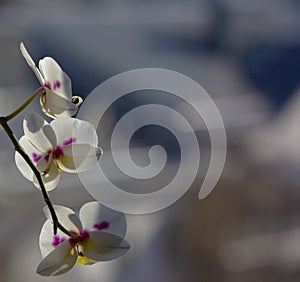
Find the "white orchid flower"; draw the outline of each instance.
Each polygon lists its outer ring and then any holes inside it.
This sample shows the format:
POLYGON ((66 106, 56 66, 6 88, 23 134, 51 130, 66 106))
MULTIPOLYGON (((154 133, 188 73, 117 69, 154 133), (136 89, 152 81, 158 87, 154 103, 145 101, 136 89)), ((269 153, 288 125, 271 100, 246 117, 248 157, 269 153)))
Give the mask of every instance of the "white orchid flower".
MULTIPOLYGON (((25 135, 20 138, 19 143, 31 159, 41 173, 46 190, 50 191, 56 187, 59 182, 61 172, 77 173, 89 169, 92 165, 96 164, 97 160, 102 153, 101 149, 98 145, 98 139, 96 131, 92 124, 75 118, 55 119, 49 124, 40 116, 35 113, 30 113, 24 118, 23 126, 25 135)), ((24 176, 24 177, 33 182, 35 186, 39 188, 37 179, 28 165, 24 160, 19 153, 16 152, 15 157, 16 164, 18 168, 24 176)))
POLYGON ((53 228, 51 220, 51 216, 48 208, 43 208, 48 219, 44 224, 41 231, 39 240, 40 248, 43 259, 37 269, 37 273, 43 276, 52 276, 62 274, 68 271, 77 263, 88 265, 101 261, 107 261, 115 259, 123 255, 129 250, 130 246, 128 242, 123 239, 126 232, 126 220, 124 214, 106 207, 96 202, 89 202, 82 206, 79 213, 79 218, 70 208, 55 205, 54 208, 61 224, 71 233, 77 237, 72 238, 58 230, 57 235, 53 235, 53 228))
POLYGON ((72 91, 71 80, 67 74, 65 73, 54 59, 50 57, 45 57, 39 61, 39 67, 36 66, 33 60, 26 49, 23 43, 20 43, 20 49, 23 56, 41 84, 45 88, 45 93, 41 95, 40 102, 42 109, 44 113, 52 118, 64 118, 72 116, 77 112, 79 106, 82 102, 82 98, 78 96, 72 96, 72 91), (77 102, 75 105, 75 100, 77 102))

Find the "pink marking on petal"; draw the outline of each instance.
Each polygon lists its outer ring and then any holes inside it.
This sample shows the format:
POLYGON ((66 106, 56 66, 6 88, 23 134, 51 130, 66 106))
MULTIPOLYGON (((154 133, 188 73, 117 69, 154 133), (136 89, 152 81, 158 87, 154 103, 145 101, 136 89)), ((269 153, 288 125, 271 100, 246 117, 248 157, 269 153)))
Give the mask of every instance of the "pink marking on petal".
POLYGON ((47 163, 49 160, 49 156, 50 158, 51 151, 47 153, 44 157, 44 158, 46 161, 47 163))
POLYGON ((106 221, 103 221, 97 224, 94 224, 93 227, 98 230, 101 230, 108 229, 110 225, 110 223, 106 221))
POLYGON ((51 85, 50 82, 46 80, 44 83, 45 84, 43 85, 49 89, 51 89, 51 85))
POLYGON ((65 237, 61 237, 58 235, 54 235, 53 238, 52 242, 52 246, 56 248, 56 247, 65 241, 66 239, 65 237))
POLYGON ((36 163, 40 160, 42 156, 36 153, 32 153, 32 157, 34 162, 36 163))
POLYGON ((63 146, 65 146, 76 142, 76 138, 72 137, 71 138, 63 142, 63 146))
POLYGON ((58 80, 56 80, 54 84, 54 90, 59 89, 61 86, 61 82, 58 80))

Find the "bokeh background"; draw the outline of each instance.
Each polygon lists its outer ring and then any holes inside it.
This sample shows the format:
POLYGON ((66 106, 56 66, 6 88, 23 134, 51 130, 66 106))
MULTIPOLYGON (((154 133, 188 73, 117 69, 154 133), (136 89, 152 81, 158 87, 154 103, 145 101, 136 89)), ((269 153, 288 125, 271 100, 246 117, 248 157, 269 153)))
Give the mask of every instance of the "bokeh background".
MULTIPOLYGON (((165 0, 139 1, 135 0, 101 1, 86 0, 69 1, 1 0, 0 5, 0 115, 7 114, 20 105, 39 85, 19 51, 19 43, 23 41, 36 61, 47 55, 54 57, 72 78, 74 94, 85 97, 99 84, 112 76, 131 69, 150 67, 169 69, 185 74, 203 86, 213 98, 223 117, 228 137, 228 155, 223 174, 214 191, 205 200, 198 200, 197 195, 203 179, 203 171, 199 170, 199 176, 185 196, 169 208, 151 215, 128 215, 128 239, 133 247, 126 256, 115 261, 88 266, 76 265, 72 271, 60 277, 49 278, 48 281, 94 281, 113 282, 154 281, 221 282, 300 281, 300 147, 299 143, 300 97, 300 3, 296 0, 165 0)), ((44 281, 34 272, 41 258, 38 246, 39 231, 44 221, 42 196, 19 172, 15 166, 13 149, 4 133, 0 131, 0 282, 44 281)), ((54 203, 66 205, 76 210, 92 198, 74 175, 63 175, 60 187, 50 193, 54 203)), ((135 146, 149 145, 157 137, 155 130, 136 136, 135 146)), ((10 123, 19 138, 22 134, 22 115, 10 123)), ((207 133, 200 131, 201 149, 210 151, 207 133)), ((122 112, 122 104, 112 110, 111 121, 115 120, 122 112)), ((41 113, 36 100, 29 108, 41 113)), ((128 103, 136 103, 132 97, 128 103)))

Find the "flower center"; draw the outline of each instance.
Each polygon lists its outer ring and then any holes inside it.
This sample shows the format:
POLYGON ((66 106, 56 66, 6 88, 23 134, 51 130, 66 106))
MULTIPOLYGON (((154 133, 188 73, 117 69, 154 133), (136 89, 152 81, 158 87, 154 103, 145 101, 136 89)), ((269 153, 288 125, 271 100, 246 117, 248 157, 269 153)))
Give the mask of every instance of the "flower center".
POLYGON ((77 238, 69 238, 68 240, 70 244, 71 245, 75 245, 79 243, 80 242, 88 241, 90 238, 90 234, 88 230, 87 229, 83 229, 85 230, 82 230, 79 234, 76 232, 72 230, 68 231, 71 233, 72 233, 72 234, 77 236, 77 238))
MULTIPOLYGON (((78 235, 78 233, 72 230, 69 230, 69 232, 78 237, 74 238, 69 238, 68 240, 69 244, 73 246, 79 243, 80 242, 88 241, 90 238, 90 234, 88 230, 86 229, 82 230, 78 235)), ((55 248, 65 241, 67 240, 67 238, 62 236, 56 235, 54 235, 52 241, 52 246, 55 248)))
POLYGON ((55 149, 51 150, 50 150, 44 155, 44 159, 48 162, 49 160, 49 158, 52 152, 53 155, 53 158, 56 159, 58 159, 64 156, 64 153, 62 147, 58 145, 55 149))
MULTIPOLYGON (((90 232, 88 229, 84 229, 79 233, 73 230, 69 230, 70 233, 76 236, 76 238, 71 238, 73 237, 68 238, 68 241, 71 246, 74 246, 81 242, 84 242, 89 240, 90 238, 90 232)), ((56 248, 56 247, 62 243, 67 240, 67 238, 62 236, 56 235, 54 235, 53 238, 52 242, 52 246, 56 248)), ((110 224, 110 223, 106 221, 102 221, 98 223, 93 225, 93 229, 94 228, 97 230, 101 230, 108 229, 110 224)))
POLYGON ((48 163, 51 152, 53 155, 54 159, 58 159, 64 156, 64 154, 63 147, 74 143, 76 142, 76 138, 75 137, 71 137, 63 142, 62 145, 63 146, 57 145, 55 148, 55 149, 50 150, 45 154, 32 153, 32 158, 35 163, 36 163, 43 157, 48 163))
POLYGON ((61 146, 56 146, 56 147, 52 152, 55 159, 57 159, 65 155, 64 154, 64 153, 61 146))

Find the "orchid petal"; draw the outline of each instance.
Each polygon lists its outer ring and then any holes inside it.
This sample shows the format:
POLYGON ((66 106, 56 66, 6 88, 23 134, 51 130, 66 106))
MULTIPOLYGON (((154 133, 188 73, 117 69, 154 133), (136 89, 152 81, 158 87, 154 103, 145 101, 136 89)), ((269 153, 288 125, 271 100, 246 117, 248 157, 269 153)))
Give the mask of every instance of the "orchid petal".
POLYGON ((63 151, 64 155, 57 160, 58 165, 62 170, 70 173, 81 172, 85 171, 89 169, 98 162, 97 161, 102 154, 102 149, 98 147, 94 147, 87 144, 71 144, 63 147, 63 151))
POLYGON ((79 213, 79 217, 84 227, 82 228, 93 229, 95 224, 100 224, 101 222, 105 222, 109 223, 108 228, 101 231, 115 234, 122 238, 124 238, 126 231, 126 220, 125 215, 121 212, 114 210, 102 205, 98 202, 94 201, 95 202, 89 202, 83 205, 79 213))
POLYGON ((46 57, 39 61, 39 68, 45 80, 46 81, 44 82, 49 84, 51 90, 55 92, 58 95, 66 99, 71 100, 72 96, 72 91, 71 80, 67 74, 63 71, 59 65, 53 58, 49 57, 46 57))
POLYGON ((130 246, 128 242, 120 237, 113 234, 103 232, 99 231, 94 231, 90 233, 90 240, 80 243, 80 247, 81 247, 84 255, 89 258, 96 261, 106 261, 115 259, 125 254, 129 250, 130 246))
POLYGON ((53 148, 55 148, 57 144, 56 136, 55 133, 52 128, 49 124, 45 124, 47 125, 44 125, 42 129, 43 133, 50 142, 53 148))
POLYGON ((41 73, 37 67, 36 66, 33 60, 28 52, 25 47, 22 41, 20 44, 20 48, 21 52, 27 63, 30 67, 36 76, 42 86, 44 85, 44 79, 41 73))
POLYGON ((56 137, 55 133, 51 127, 49 125, 42 117, 37 114, 33 112, 32 112, 28 114, 27 114, 24 120, 23 125, 25 135, 33 144, 36 147, 42 152, 46 152, 50 149, 54 148, 56 145, 56 137))
MULTIPOLYGON (((36 166, 39 171, 40 171, 42 175, 42 179, 46 190, 49 191, 53 190, 58 184, 60 179, 60 175, 56 164, 53 160, 53 156, 51 153, 47 161, 45 158, 40 159, 37 164, 36 166)), ((37 179, 35 175, 33 177, 33 181, 34 185, 38 188, 40 188, 40 186, 37 179)))
MULTIPOLYGON (((66 229, 70 231, 70 230, 74 231, 78 234, 82 229, 82 225, 79 219, 75 213, 74 212, 74 211, 69 208, 62 206, 58 205, 54 205, 54 209, 57 215, 59 221, 66 229)), ((52 220, 51 214, 48 207, 44 207, 44 212, 48 220, 52 220)))
MULTIPOLYGON (((23 158, 17 151, 15 154, 15 161, 18 168, 25 178, 26 178, 31 181, 33 180, 33 174, 32 170, 27 163, 23 158)), ((33 159, 33 154, 36 154, 36 156, 40 155, 41 153, 27 138, 26 136, 22 136, 19 141, 19 143, 23 149, 31 159, 32 161, 33 159)))
POLYGON ((69 100, 59 95, 55 92, 46 88, 45 87, 46 92, 45 96, 41 96, 40 103, 42 107, 43 112, 47 115, 53 118, 67 118, 72 116, 77 112, 78 108, 78 106, 74 104, 69 100))
POLYGON ((51 252, 42 260, 37 269, 37 273, 43 276, 53 276, 62 274, 68 271, 73 267, 76 262, 78 255, 76 250, 70 245, 68 241, 65 241, 56 248, 51 252))
POLYGON ((59 119, 53 120, 50 124, 56 134, 58 144, 63 144, 67 139, 74 138, 76 144, 88 144, 92 146, 98 146, 98 140, 97 133, 94 127, 91 123, 81 120, 74 118, 69 118, 67 119, 59 119))

